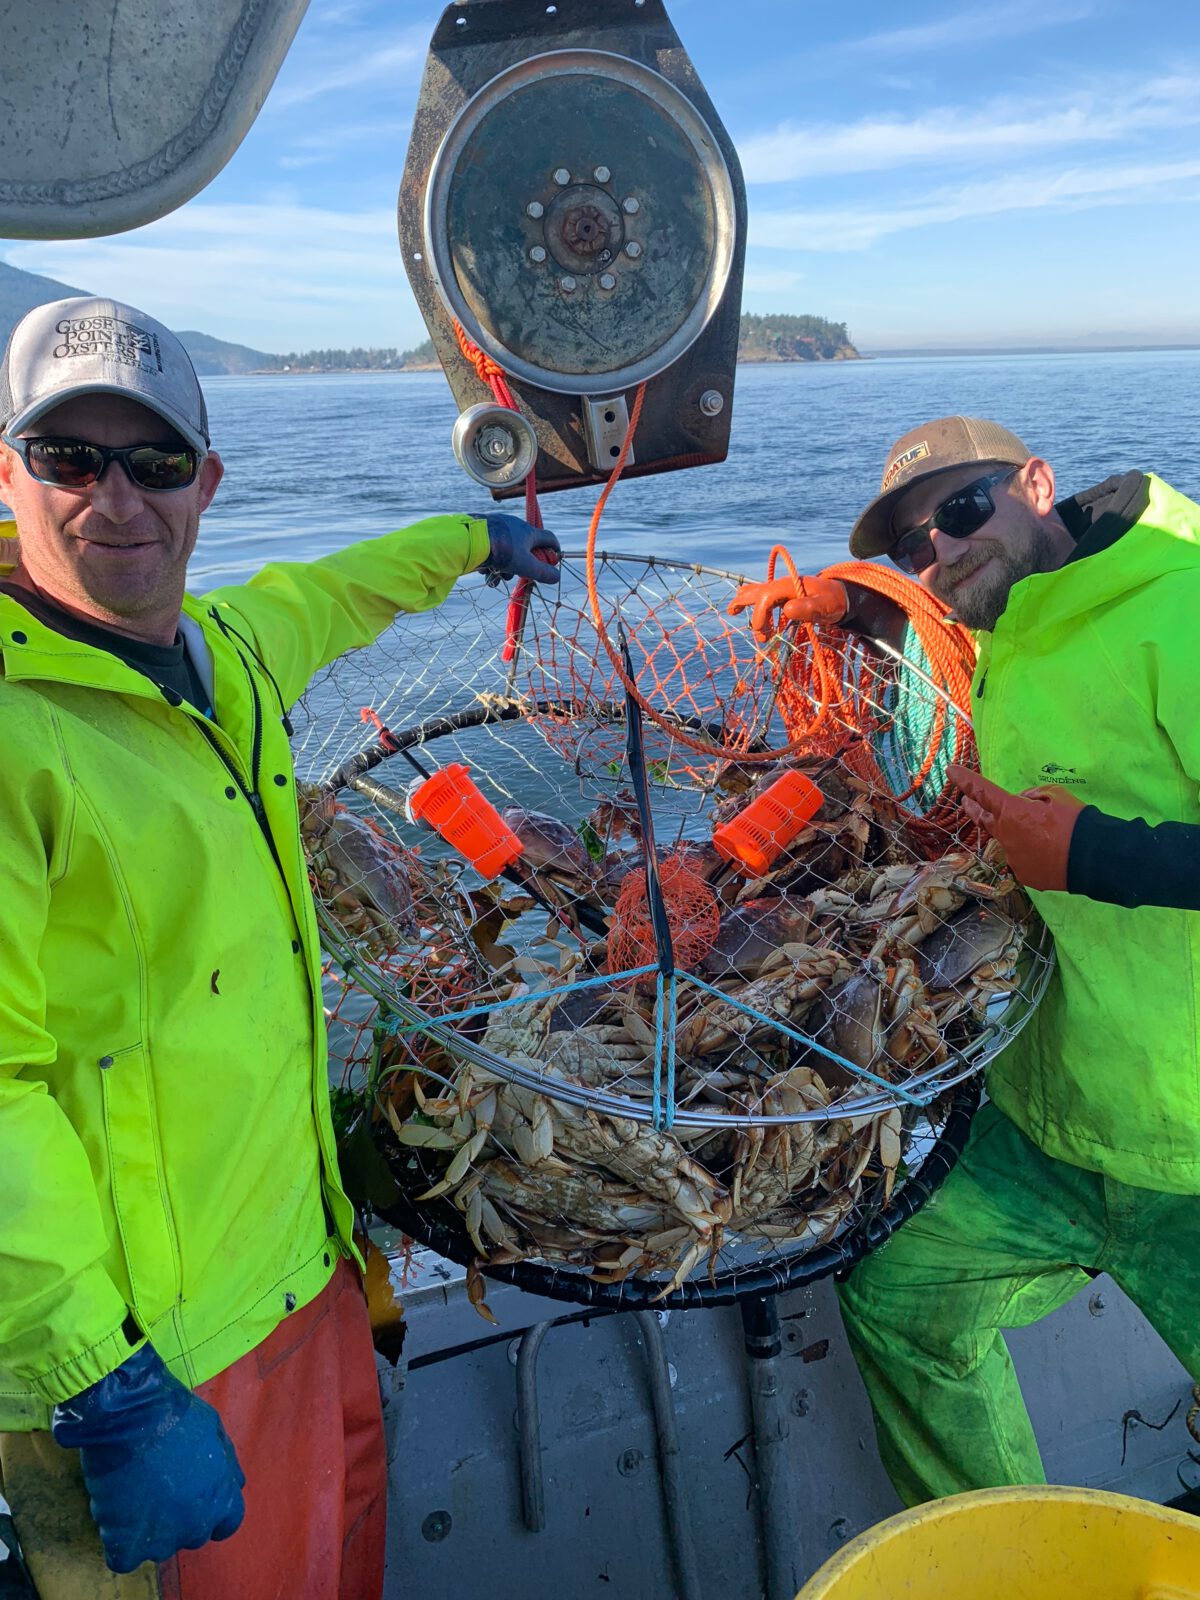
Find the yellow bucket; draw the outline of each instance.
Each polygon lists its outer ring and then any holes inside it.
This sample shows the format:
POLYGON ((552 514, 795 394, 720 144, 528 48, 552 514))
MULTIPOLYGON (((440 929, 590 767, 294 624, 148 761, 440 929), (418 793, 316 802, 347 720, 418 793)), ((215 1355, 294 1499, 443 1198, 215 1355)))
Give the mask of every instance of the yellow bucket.
POLYGON ((822 1567, 798 1595, 796 1600, 1200 1600, 1200 1519, 1144 1501, 1110 1493, 1069 1488, 1033 1487, 982 1490, 923 1505, 882 1522, 853 1541, 822 1567))

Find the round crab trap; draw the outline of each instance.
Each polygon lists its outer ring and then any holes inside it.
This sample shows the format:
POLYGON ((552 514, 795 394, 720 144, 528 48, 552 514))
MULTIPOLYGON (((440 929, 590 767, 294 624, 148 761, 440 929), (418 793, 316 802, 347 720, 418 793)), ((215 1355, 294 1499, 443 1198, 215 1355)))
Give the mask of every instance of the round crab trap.
POLYGON ((438 610, 402 619, 370 649, 342 658, 311 688, 297 717, 302 819, 327 964, 326 989, 341 1131, 369 1132, 390 1173, 387 1195, 371 1194, 378 1212, 442 1254, 553 1297, 613 1305, 714 1303, 791 1285, 847 1265, 888 1236, 937 1186, 962 1148, 981 1069, 1029 1018, 1052 969, 1051 939, 992 846, 984 849, 936 779, 949 757, 969 751, 969 720, 936 665, 915 650, 880 656, 832 629, 786 629, 763 641, 729 609, 741 579, 697 565, 595 552, 562 558, 560 586, 511 601, 484 583, 460 583, 438 610))

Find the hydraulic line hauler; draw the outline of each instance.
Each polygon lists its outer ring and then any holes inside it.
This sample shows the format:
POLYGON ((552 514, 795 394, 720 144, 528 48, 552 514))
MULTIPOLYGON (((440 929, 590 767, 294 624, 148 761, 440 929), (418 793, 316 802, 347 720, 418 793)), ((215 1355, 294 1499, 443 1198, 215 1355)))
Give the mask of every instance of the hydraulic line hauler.
POLYGON ((533 454, 539 490, 603 483, 619 453, 628 423, 628 392, 650 379, 628 476, 718 462, 727 454, 736 360, 745 238, 745 195, 736 153, 659 0, 476 0, 447 7, 432 39, 399 197, 399 234, 409 279, 462 415, 454 434, 459 463, 498 497, 520 493, 533 454), (519 411, 499 403, 490 377, 506 383, 519 411))

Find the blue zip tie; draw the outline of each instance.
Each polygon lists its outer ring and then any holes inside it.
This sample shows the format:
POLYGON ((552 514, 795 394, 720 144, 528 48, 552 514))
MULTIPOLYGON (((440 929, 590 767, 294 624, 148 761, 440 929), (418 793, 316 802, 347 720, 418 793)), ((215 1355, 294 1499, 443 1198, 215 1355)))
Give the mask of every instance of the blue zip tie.
POLYGON ((777 1017, 771 1017, 746 1005, 691 974, 686 974, 686 981, 709 993, 735 1009, 769 1025, 792 1038, 811 1047, 821 1055, 848 1070, 855 1076, 863 1078, 918 1107, 928 1104, 936 1095, 919 1097, 825 1048, 812 1038, 790 1027, 777 1017))
POLYGON ((423 1017, 419 1022, 406 1021, 397 1013, 393 1013, 384 1031, 396 1036, 406 1032, 419 1032, 431 1026, 455 1023, 511 1006, 531 1004, 551 994, 563 995, 650 974, 658 970, 656 966, 649 965, 617 973, 579 981, 553 989, 539 990, 457 1012, 442 1013, 436 1016, 423 1017))
POLYGON ((664 1008, 663 975, 660 967, 656 972, 655 1042, 653 1068, 652 1125, 657 1130, 661 1130, 664 1124, 661 1091, 661 1076, 663 1049, 663 1016, 664 1008))
POLYGON ((668 999, 668 1020, 667 1101, 665 1126, 669 1129, 674 1126, 676 1107, 676 1037, 677 1011, 677 975, 673 971, 669 980, 668 999))
MULTIPOLYGON (((564 995, 655 973, 656 977, 656 1017, 653 1093, 653 1126, 657 1129, 673 1127, 675 1110, 677 975, 673 973, 669 981, 670 1006, 667 1045, 667 1099, 665 1108, 662 1101, 663 1019, 665 1004, 662 970, 654 964, 575 982, 556 990, 537 991, 454 1013, 446 1013, 412 1022, 393 1012, 382 1031, 393 1036, 427 1031, 432 1027, 455 1024, 508 1007, 531 1004, 551 993, 564 995)), ((692 974, 684 974, 684 980, 738 1011, 815 1050, 820 1055, 844 1068, 854 1077, 863 1079, 918 1108, 930 1104, 941 1091, 921 1097, 855 1064, 818 1043, 815 1039, 787 1025, 782 1019, 757 1011, 692 974)))

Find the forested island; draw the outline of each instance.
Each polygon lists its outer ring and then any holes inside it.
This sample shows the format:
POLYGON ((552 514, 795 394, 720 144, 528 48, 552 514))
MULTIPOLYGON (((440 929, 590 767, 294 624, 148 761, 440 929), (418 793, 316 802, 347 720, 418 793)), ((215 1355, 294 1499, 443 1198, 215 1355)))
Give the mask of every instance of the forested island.
POLYGON ((860 354, 851 341, 846 324, 811 315, 759 315, 743 313, 740 324, 738 362, 785 362, 860 359, 860 354))

